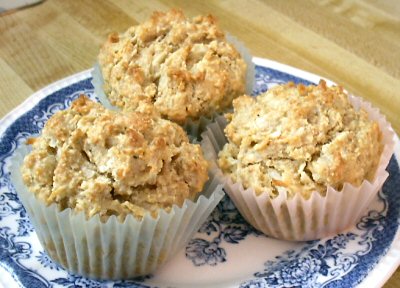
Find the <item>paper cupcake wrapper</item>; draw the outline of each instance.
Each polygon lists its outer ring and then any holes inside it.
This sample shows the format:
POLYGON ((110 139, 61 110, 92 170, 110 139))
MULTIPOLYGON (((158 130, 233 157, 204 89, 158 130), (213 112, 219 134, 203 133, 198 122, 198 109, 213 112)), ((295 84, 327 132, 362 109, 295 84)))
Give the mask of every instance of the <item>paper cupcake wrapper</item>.
POLYGON ((248 95, 252 95, 255 79, 255 65, 253 61, 252 62, 252 57, 250 52, 244 44, 238 39, 234 36, 228 33, 226 33, 226 38, 228 43, 232 44, 240 54, 244 60, 247 66, 246 77, 246 88, 245 93, 248 95))
POLYGON ((115 216, 111 216, 106 223, 102 223, 98 215, 87 220, 84 213, 75 213, 69 208, 60 212, 56 204, 47 206, 28 191, 23 182, 20 170, 25 155, 30 151, 26 145, 21 145, 16 151, 10 170, 12 182, 34 226, 40 242, 51 258, 70 272, 91 278, 100 279, 127 279, 151 273, 184 247, 217 205, 224 195, 222 179, 222 173, 209 171, 210 180, 206 183, 202 193, 195 202, 186 199, 181 208, 174 205, 170 212, 160 211, 159 215, 156 220, 147 213, 141 221, 129 214, 123 223, 119 222, 115 216))
MULTIPOLYGON (((222 117, 222 114, 216 113, 215 113, 209 117, 205 117, 203 116, 201 117, 197 120, 190 119, 186 120, 182 127, 186 132, 191 143, 199 143, 201 139, 201 134, 205 131, 207 126, 214 122, 218 117, 222 117)), ((230 111, 232 110, 228 110, 226 112, 230 111)))
POLYGON ((119 108, 113 105, 112 105, 107 96, 105 93, 103 88, 105 83, 104 80, 100 66, 98 62, 96 62, 91 73, 92 77, 92 84, 94 87, 94 92, 97 97, 102 105, 106 108, 110 110, 120 110, 119 108))
MULTIPOLYGON (((374 108, 370 104, 355 96, 349 96, 350 101, 356 109, 362 108, 368 112, 369 119, 377 121, 382 132, 384 147, 374 180, 370 182, 365 179, 358 188, 346 182, 340 192, 331 187, 327 187, 327 192, 325 196, 315 191, 307 201, 298 194, 289 199, 286 194, 282 193, 272 200, 267 192, 257 196, 253 188, 245 189, 241 183, 234 183, 229 176, 225 176, 226 183, 225 190, 232 200, 244 218, 257 229, 268 235, 279 239, 301 241, 318 239, 339 233, 357 222, 364 213, 389 175, 385 170, 394 151, 394 133, 390 125, 380 113, 378 109, 374 108)), ((203 139, 201 143, 206 159, 212 162, 213 167, 217 167, 218 152, 222 149, 227 141, 223 131, 227 123, 224 117, 218 117, 215 122, 207 127, 207 131, 202 134, 203 139)))
MULTIPOLYGON (((235 37, 227 33, 226 36, 227 42, 231 43, 236 49, 240 54, 246 63, 247 67, 246 76, 246 89, 245 93, 251 96, 253 88, 255 79, 255 65, 252 61, 252 57, 248 49, 244 45, 244 44, 235 37)), ((204 130, 207 125, 214 121, 217 116, 229 111, 229 109, 225 111, 222 111, 221 114, 215 113, 208 117, 201 117, 198 119, 189 119, 181 125, 185 130, 188 134, 191 140, 195 139, 199 141, 201 133, 205 131, 204 130)), ((94 87, 94 92, 97 97, 104 107, 111 110, 119 110, 119 108, 112 105, 104 91, 104 80, 99 63, 96 62, 93 68, 92 73, 92 84, 94 87)))

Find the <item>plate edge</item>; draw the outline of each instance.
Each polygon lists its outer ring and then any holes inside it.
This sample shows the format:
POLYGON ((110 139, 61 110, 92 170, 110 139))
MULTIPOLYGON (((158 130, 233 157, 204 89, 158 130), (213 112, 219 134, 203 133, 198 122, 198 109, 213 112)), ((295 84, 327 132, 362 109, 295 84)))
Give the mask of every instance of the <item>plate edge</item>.
MULTIPOLYGON (((92 68, 79 72, 51 83, 32 94, 16 107, 14 108, 1 119, 0 120, 0 139, 2 138, 4 133, 15 120, 32 108, 40 101, 52 93, 80 81, 91 77, 92 68)), ((396 235, 392 242, 393 245, 389 246, 388 250, 379 260, 369 273, 356 287, 365 287, 365 283, 373 279, 381 279, 376 282, 376 286, 368 286, 371 287, 381 287, 393 274, 400 264, 400 224, 399 226, 396 235), (381 268, 386 269, 387 273, 382 273, 381 268)), ((252 59, 255 64, 272 69, 314 82, 318 82, 320 79, 324 79, 328 85, 332 85, 336 83, 328 79, 313 73, 285 64, 274 61, 269 59, 257 57, 253 57, 252 59)), ((395 132, 395 139, 396 143, 395 154, 396 159, 400 160, 400 142, 399 137, 395 132)), ((0 288, 6 287, 0 282, 0 283, 0 288)), ((1 270, 0 268, 0 275, 2 275, 1 270)))

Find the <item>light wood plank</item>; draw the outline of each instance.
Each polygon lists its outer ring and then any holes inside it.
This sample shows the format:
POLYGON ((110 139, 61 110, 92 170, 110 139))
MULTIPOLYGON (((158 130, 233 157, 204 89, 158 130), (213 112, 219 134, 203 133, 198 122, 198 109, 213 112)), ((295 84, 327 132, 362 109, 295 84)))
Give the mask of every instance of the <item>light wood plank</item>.
MULTIPOLYGON (((59 51, 55 50, 39 37, 37 32, 33 30, 26 23, 21 22, 17 14, 8 15, 8 25, 13 25, 12 29, 0 29, 1 38, 0 47, 0 56, 20 77, 31 89, 36 90, 48 84, 56 79, 61 79, 64 75, 73 73, 76 71, 73 67, 71 61, 64 57, 59 51)), ((0 18, 0 26, 3 27, 4 18, 0 18)))
POLYGON ((1 89, 2 97, 0 97, 0 119, 9 112, 10 112, 10 108, 14 108, 20 103, 20 99, 24 99, 33 93, 33 91, 5 61, 0 57, 0 77, 1 89))

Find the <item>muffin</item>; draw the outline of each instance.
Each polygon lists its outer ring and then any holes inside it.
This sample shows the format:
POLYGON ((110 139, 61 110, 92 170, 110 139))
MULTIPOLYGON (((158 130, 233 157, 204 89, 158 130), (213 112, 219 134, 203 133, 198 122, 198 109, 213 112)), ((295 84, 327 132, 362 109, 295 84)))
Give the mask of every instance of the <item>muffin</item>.
MULTIPOLYGON (((201 116, 208 117, 225 110, 230 107, 233 99, 245 93, 246 89, 246 82, 250 83, 247 93, 251 93, 254 68, 248 55, 242 56, 234 46, 227 41, 227 37, 217 24, 216 19, 212 16, 199 16, 188 20, 181 11, 172 10, 166 13, 155 12, 150 19, 136 26, 131 27, 123 34, 114 33, 109 36, 107 41, 102 47, 98 56, 98 60, 104 82, 103 88, 112 105, 128 111, 145 109, 148 105, 154 106, 163 117, 180 124, 185 124, 187 120, 198 120, 201 116), (248 70, 250 75, 245 76, 248 70)), ((238 48, 243 54, 249 53, 243 48, 238 48)))
POLYGON ((316 239, 339 232, 353 224, 364 211, 383 183, 387 176, 385 169, 393 150, 393 134, 389 125, 377 111, 359 99, 348 96, 341 87, 328 87, 322 79, 318 85, 289 84, 277 86, 256 97, 242 96, 233 101, 234 112, 226 115, 229 124, 213 125, 214 137, 220 140, 214 159, 222 171, 230 180, 227 192, 245 218, 255 227, 270 236, 287 240, 307 240, 316 239), (214 135, 222 134, 221 129, 224 129, 226 140, 214 135))
MULTIPOLYGON (((165 261, 186 243, 223 196, 221 185, 206 183, 208 177, 208 166, 199 145, 190 144, 184 130, 178 125, 162 118, 152 109, 141 112, 119 112, 111 111, 81 95, 68 110, 58 112, 49 119, 39 137, 27 140, 32 146, 32 151, 22 159, 27 151, 18 152, 15 163, 22 163, 21 174, 17 173, 18 169, 11 169, 18 193, 33 222, 40 241, 51 258, 72 272, 93 278, 112 279, 128 278, 149 273, 165 261)), ((216 177, 210 173, 211 181, 216 177)))

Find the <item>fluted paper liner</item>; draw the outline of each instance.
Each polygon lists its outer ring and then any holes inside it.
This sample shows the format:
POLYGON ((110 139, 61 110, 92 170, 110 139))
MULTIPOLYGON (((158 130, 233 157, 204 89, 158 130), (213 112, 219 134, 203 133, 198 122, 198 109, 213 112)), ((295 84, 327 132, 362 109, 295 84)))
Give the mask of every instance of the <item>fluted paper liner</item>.
MULTIPOLYGON (((370 103, 365 102, 361 98, 350 95, 349 100, 356 109, 363 108, 368 114, 370 119, 377 122, 382 132, 384 148, 377 169, 374 180, 370 182, 365 179, 358 188, 346 182, 340 192, 331 187, 327 187, 327 194, 323 196, 315 190, 307 201, 299 193, 289 199, 285 193, 281 193, 275 198, 270 198, 269 193, 262 193, 258 197, 252 188, 244 189, 241 183, 233 183, 229 176, 225 176, 226 183, 225 190, 232 200, 244 218, 257 229, 268 235, 279 239, 301 241, 318 239, 339 233, 357 222, 366 210, 389 175, 385 170, 394 151, 394 133, 390 125, 377 109, 372 107, 370 103)), ((203 139, 201 144, 206 157, 217 168, 218 153, 227 141, 223 131, 227 123, 224 117, 218 117, 215 122, 207 127, 207 131, 202 134, 203 139)))
POLYGON ((246 88, 245 93, 249 95, 251 95, 253 90, 255 79, 255 65, 252 60, 252 57, 250 52, 246 47, 243 42, 242 42, 234 36, 228 33, 226 33, 226 38, 227 42, 233 45, 240 54, 245 62, 247 66, 246 75, 246 88))
MULTIPOLYGON (((245 93, 251 96, 253 88, 255 79, 255 66, 252 61, 252 57, 248 49, 244 45, 244 44, 235 37, 227 33, 226 36, 227 42, 231 43, 236 49, 240 54, 246 63, 247 67, 246 74, 246 89, 245 93)), ((111 110, 119 110, 119 108, 112 105, 104 91, 103 87, 104 85, 104 81, 99 63, 97 61, 93 67, 92 74, 92 84, 94 87, 94 92, 97 97, 104 107, 111 110)), ((201 134, 205 129, 205 127, 221 114, 215 113, 207 118, 203 116, 198 119, 189 119, 184 122, 182 126, 188 134, 190 139, 199 139, 201 134)), ((227 112, 229 109, 228 110, 223 112, 227 112)))
POLYGON ((20 170, 24 156, 30 151, 27 145, 21 145, 16 151, 10 168, 12 182, 22 203, 26 209, 35 229, 40 242, 51 258, 69 271, 87 277, 99 279, 127 279, 137 276, 151 273, 184 247, 217 205, 224 195, 222 177, 219 171, 209 171, 209 179, 196 202, 186 200, 181 207, 174 205, 170 212, 160 211, 156 220, 147 213, 141 221, 129 214, 122 224, 115 216, 111 216, 104 224, 97 215, 87 220, 83 212, 75 213, 69 208, 60 212, 56 204, 47 206, 30 192, 23 183, 20 170))

